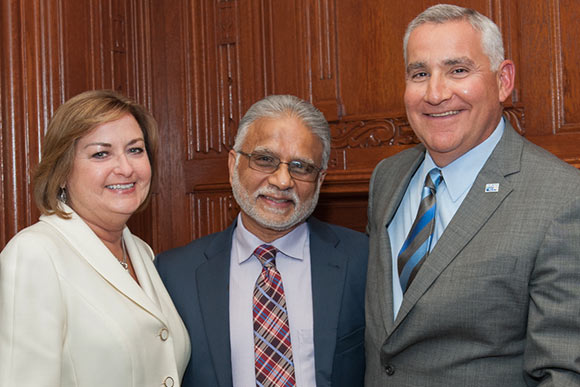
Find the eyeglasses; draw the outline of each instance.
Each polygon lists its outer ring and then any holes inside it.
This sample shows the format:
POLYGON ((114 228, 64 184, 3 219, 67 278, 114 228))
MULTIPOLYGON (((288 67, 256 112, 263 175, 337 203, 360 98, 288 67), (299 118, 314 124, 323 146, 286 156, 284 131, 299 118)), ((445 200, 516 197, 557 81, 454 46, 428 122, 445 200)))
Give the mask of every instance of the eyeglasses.
POLYGON ((249 154, 241 151, 236 152, 249 158, 249 167, 252 169, 257 171, 271 174, 278 170, 280 164, 286 164, 288 167, 288 171, 291 177, 294 179, 302 181, 312 182, 316 180, 319 174, 322 169, 312 164, 298 160, 294 160, 287 162, 282 162, 279 158, 269 154, 253 153, 249 154))

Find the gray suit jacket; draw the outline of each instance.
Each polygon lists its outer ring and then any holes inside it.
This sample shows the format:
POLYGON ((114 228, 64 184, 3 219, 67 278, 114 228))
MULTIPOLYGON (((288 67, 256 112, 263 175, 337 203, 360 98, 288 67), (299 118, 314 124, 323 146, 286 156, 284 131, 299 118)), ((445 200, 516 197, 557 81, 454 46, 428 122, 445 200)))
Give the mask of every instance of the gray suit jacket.
MULTIPOLYGON (((310 233, 311 265, 314 323, 314 338, 316 381, 318 387, 331 386, 358 387, 363 384, 365 362, 364 357, 364 297, 368 251, 368 239, 364 234, 310 218, 308 222, 310 233)), ((191 358, 182 383, 182 387, 195 387, 232 386, 229 320, 229 300, 228 285, 232 237, 236 221, 227 230, 194 241, 183 247, 164 252, 157 257, 156 264, 160 274, 190 334, 191 346, 191 358)))
POLYGON ((508 124, 502 138, 474 182, 473 186, 407 291, 397 318, 393 322, 391 250, 387 227, 395 213, 411 178, 424 158, 425 148, 421 145, 384 160, 375 169, 371 182, 369 202, 369 220, 370 248, 366 303, 366 386, 422 387, 455 386, 461 387, 580 386, 580 175, 577 170, 521 137, 508 124), (499 192, 483 192, 487 183, 499 183, 499 192))

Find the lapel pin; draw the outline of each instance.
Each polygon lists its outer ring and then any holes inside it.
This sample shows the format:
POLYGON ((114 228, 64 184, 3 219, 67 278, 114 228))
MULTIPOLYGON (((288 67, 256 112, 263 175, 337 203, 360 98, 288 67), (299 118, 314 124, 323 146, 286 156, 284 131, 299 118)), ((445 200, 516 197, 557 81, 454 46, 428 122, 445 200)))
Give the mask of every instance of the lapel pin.
POLYGON ((490 184, 486 184, 485 189, 485 191, 486 193, 491 192, 498 192, 499 190, 499 183, 488 183, 490 184))

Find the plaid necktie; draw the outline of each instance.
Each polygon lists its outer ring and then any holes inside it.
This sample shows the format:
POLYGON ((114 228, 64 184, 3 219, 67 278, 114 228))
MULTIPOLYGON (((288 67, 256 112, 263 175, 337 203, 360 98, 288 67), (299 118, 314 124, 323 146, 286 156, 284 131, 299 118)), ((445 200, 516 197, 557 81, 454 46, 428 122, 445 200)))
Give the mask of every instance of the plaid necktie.
POLYGON ((286 387, 295 386, 294 364, 292 354, 290 333, 282 278, 275 265, 276 248, 265 244, 256 248, 253 254, 259 259, 262 265, 262 270, 256 282, 253 301, 255 359, 256 384, 258 387, 275 386, 286 387))
POLYGON ((425 259, 429 255, 435 222, 436 204, 436 198, 435 196, 437 188, 443 179, 440 169, 433 168, 427 175, 422 192, 422 199, 415 220, 398 256, 398 269, 402 291, 406 291, 415 277, 425 259))

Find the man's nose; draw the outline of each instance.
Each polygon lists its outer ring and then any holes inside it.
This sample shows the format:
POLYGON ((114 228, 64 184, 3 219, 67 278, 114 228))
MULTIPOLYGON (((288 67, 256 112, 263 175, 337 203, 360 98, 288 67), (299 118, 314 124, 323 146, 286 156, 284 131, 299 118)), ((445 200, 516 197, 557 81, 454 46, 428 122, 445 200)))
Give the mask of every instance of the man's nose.
POLYGON ((451 92, 447 80, 441 75, 437 74, 433 74, 427 81, 427 86, 424 97, 425 101, 433 105, 437 105, 446 100, 450 99, 452 93, 451 92))
POLYGON ((284 163, 280 163, 277 170, 272 173, 268 179, 269 184, 275 186, 281 190, 285 190, 294 186, 294 181, 292 177, 289 172, 289 166, 284 163))

